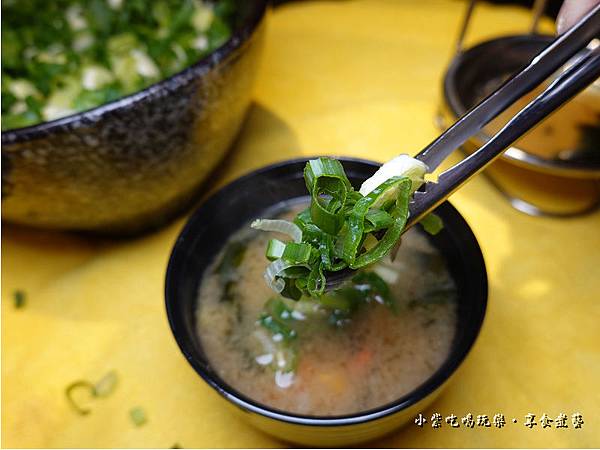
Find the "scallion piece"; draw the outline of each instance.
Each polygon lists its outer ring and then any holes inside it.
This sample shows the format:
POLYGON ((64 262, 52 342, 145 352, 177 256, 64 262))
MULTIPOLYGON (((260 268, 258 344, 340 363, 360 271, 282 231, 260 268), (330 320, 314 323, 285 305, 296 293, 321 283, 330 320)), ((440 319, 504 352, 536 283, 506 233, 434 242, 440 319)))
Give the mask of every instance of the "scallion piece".
POLYGON ((2 130, 18 128, 62 117, 75 112, 95 107, 132 93, 170 76, 196 63, 230 38, 240 2, 232 0, 156 0, 152 1, 114 0, 77 0, 57 1, 35 0, 2 0, 1 36, 2 40, 1 124, 2 130))
POLYGON ((365 232, 369 233, 389 228, 393 224, 394 220, 392 216, 388 213, 382 210, 376 209, 370 209, 365 216, 366 222, 364 226, 365 232))
MULTIPOLYGON (((263 219, 253 222, 252 227, 260 230, 281 232, 291 237, 293 242, 284 242, 274 239, 269 242, 266 253, 267 258, 272 261, 265 273, 265 279, 270 287, 282 296, 297 300, 303 296, 317 298, 324 294, 326 279, 324 273, 342 270, 346 268, 359 269, 377 262, 397 246, 408 219, 408 206, 412 194, 424 181, 427 165, 407 155, 401 155, 385 165, 372 177, 363 184, 361 192, 355 191, 347 177, 340 162, 330 158, 320 158, 308 161, 304 170, 305 182, 311 198, 311 205, 296 216, 293 222, 263 219)), ((423 224, 426 231, 433 233, 438 232, 442 225, 440 219, 429 215, 423 224)))
POLYGON ((298 243, 302 242, 302 230, 295 224, 291 222, 284 220, 280 220, 260 219, 252 222, 251 227, 258 230, 266 231, 277 232, 290 236, 294 242, 298 243))
POLYGON ((386 256, 400 238, 402 232, 406 224, 408 217, 408 208, 411 184, 410 180, 404 178, 402 182, 398 184, 398 193, 395 205, 393 205, 390 212, 394 220, 393 225, 387 229, 382 239, 371 249, 357 257, 349 266, 353 269, 357 269, 374 263, 386 256))
POLYGON ((26 302, 26 293, 22 290, 16 290, 13 292, 14 306, 16 309, 20 309, 24 307, 26 302))
POLYGON ((427 215, 419 222, 423 227, 426 232, 432 235, 435 235, 440 232, 443 228, 443 223, 440 217, 433 213, 427 215))
POLYGON ((116 371, 110 371, 103 377, 94 385, 94 396, 99 397, 106 397, 110 395, 114 390, 118 383, 118 379, 116 371))
MULTIPOLYGON (((358 255, 359 247, 363 239, 365 232, 364 228, 366 215, 370 208, 383 208, 399 201, 408 200, 408 194, 411 184, 410 180, 406 178, 396 177, 392 177, 357 202, 348 216, 347 222, 349 231, 346 235, 343 245, 343 257, 350 267, 354 267, 353 266, 358 255)), ((395 226, 396 217, 391 214, 387 214, 393 219, 391 227, 395 226)))
POLYGON ((135 426, 139 427, 143 425, 147 422, 147 418, 144 410, 140 407, 135 407, 130 410, 129 414, 131 419, 135 426))
POLYGON ((285 281, 281 278, 283 271, 295 265, 286 261, 282 259, 277 259, 270 264, 267 268, 264 275, 265 280, 271 289, 278 293, 282 292, 285 286, 285 281))
POLYGON ((284 260, 294 264, 309 264, 312 254, 313 247, 310 244, 290 242, 285 247, 283 253, 281 257, 284 260))
POLYGON ((98 381, 95 385, 86 380, 78 380, 68 385, 65 390, 65 394, 68 402, 77 413, 81 415, 87 415, 92 411, 88 408, 80 405, 76 398, 76 391, 86 392, 90 398, 100 398, 109 396, 114 390, 119 380, 115 371, 110 371, 98 381))
POLYGON ((65 394, 68 402, 77 413, 81 415, 87 415, 92 411, 88 408, 80 405, 75 396, 75 392, 79 391, 83 391, 87 392, 90 398, 94 396, 94 386, 90 382, 83 380, 78 380, 68 385, 65 390, 65 394))
POLYGON ((281 241, 277 239, 272 239, 267 243, 266 257, 271 261, 281 258, 286 247, 286 244, 281 241))
POLYGON ((305 168, 304 175, 307 187, 312 198, 310 210, 311 218, 314 224, 326 233, 335 234, 339 231, 343 223, 343 216, 340 212, 345 204, 348 190, 353 190, 340 162, 334 159, 322 158, 308 161, 305 168))

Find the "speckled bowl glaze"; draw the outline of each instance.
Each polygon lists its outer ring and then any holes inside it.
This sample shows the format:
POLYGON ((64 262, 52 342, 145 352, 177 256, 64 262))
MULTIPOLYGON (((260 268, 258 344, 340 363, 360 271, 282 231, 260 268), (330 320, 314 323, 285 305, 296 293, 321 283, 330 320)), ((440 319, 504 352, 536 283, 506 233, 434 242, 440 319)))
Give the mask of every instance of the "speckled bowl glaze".
POLYGON ((188 205, 208 175, 223 158, 239 130, 250 102, 251 90, 262 46, 266 0, 240 0, 233 35, 225 44, 192 66, 139 92, 93 109, 53 121, 2 133, 2 219, 11 222, 46 228, 129 234, 155 227, 170 219, 188 205))
MULTIPOLYGON (((468 354, 479 333, 485 315, 487 302, 487 276, 484 260, 476 239, 468 225, 456 209, 446 201, 435 210, 446 226, 438 235, 427 237, 443 256, 458 288, 458 323, 449 356, 439 369, 413 391, 389 403, 368 411, 342 416, 310 416, 291 413, 262 404, 236 390, 221 378, 206 356, 196 331, 196 308, 202 275, 233 233, 257 218, 263 217, 277 205, 295 203, 308 200, 303 174, 306 159, 286 161, 263 168, 238 179, 214 194, 190 218, 175 243, 167 269, 165 287, 166 309, 172 332, 185 358, 197 373, 218 393, 225 399, 225 404, 254 426, 283 440, 318 447, 346 446, 371 440, 388 433, 413 420, 428 407, 442 391, 468 354)), ((340 158, 351 183, 357 188, 376 171, 379 165, 370 161, 340 158)))

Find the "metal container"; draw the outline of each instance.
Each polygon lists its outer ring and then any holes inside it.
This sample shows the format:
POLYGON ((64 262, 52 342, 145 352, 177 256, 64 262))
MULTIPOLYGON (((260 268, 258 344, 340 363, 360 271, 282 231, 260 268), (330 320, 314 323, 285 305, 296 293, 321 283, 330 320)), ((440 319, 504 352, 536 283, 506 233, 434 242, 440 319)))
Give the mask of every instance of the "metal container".
MULTIPOLYGON (((571 216, 594 211, 600 204, 600 84, 597 82, 555 113, 505 151, 501 159, 484 172, 488 178, 508 199, 515 208, 532 215, 571 216)), ((501 37, 481 43, 469 49, 462 49, 462 43, 469 24, 475 2, 472 1, 465 17, 457 46, 457 51, 446 72, 443 84, 443 100, 438 119, 439 126, 444 129, 451 125, 455 120, 494 90, 509 77, 524 67, 552 41, 553 37, 534 33, 501 37)), ((462 148, 469 153, 480 147, 513 115, 543 90, 543 85, 522 98, 486 126, 482 132, 472 138, 462 148)), ((538 1, 532 32, 542 10, 538 1)))

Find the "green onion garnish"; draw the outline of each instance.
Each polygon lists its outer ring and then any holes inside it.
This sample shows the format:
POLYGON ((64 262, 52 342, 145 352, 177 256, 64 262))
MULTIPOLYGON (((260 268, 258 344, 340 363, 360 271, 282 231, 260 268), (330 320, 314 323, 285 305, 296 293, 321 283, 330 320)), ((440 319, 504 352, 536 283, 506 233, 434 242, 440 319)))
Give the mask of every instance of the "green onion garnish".
POLYGON ((80 405, 76 398, 76 392, 81 391, 81 392, 85 391, 90 400, 94 398, 101 398, 109 396, 114 390, 119 380, 115 371, 110 371, 98 381, 95 385, 86 380, 78 380, 68 385, 65 391, 67 400, 76 412, 81 415, 87 415, 92 411, 88 408, 80 405))
POLYGON ((279 232, 288 235, 292 238, 294 242, 298 243, 302 241, 302 232, 297 225, 285 220, 278 220, 261 219, 254 221, 251 225, 252 228, 265 231, 279 232))
POLYGON ((66 397, 69 403, 78 414, 83 415, 88 415, 91 411, 90 409, 79 404, 75 397, 75 392, 79 391, 83 391, 87 392, 90 398, 94 396, 94 386, 90 382, 83 380, 78 380, 68 385, 65 391, 66 397))
POLYGON ((431 213, 426 216, 419 222, 428 233, 434 235, 440 232, 443 228, 443 223, 440 217, 435 214, 431 213))
POLYGON ((387 306, 394 314, 398 314, 398 308, 388 285, 377 273, 370 271, 360 271, 350 281, 334 291, 325 292, 318 300, 318 304, 312 299, 306 298, 296 302, 279 296, 271 298, 266 302, 251 334, 252 342, 251 348, 255 363, 262 368, 268 368, 275 372, 276 380, 283 374, 287 374, 289 381, 294 379, 288 377, 294 374, 301 358, 299 340, 302 334, 321 323, 341 328, 350 321, 355 313, 369 304, 377 303, 387 306))
POLYGON ((130 417, 134 425, 138 427, 143 425, 147 422, 147 418, 144 410, 140 407, 135 407, 130 410, 130 417))
POLYGON ((215 269, 223 286, 223 293, 221 297, 221 301, 227 303, 233 303, 236 296, 235 293, 235 288, 239 276, 237 270, 243 260, 247 246, 246 242, 242 241, 234 241, 228 244, 225 250, 221 260, 215 269))
POLYGON ((94 395, 97 397, 106 397, 112 393, 116 387, 118 383, 118 379, 117 375, 115 371, 110 371, 103 377, 94 385, 94 395))
POLYGON ((57 1, 35 0, 3 0, 1 19, 2 58, 1 77, 1 130, 17 128, 55 119, 109 102, 139 90, 170 76, 199 61, 230 38, 236 14, 243 2, 232 0, 156 0, 150 1, 114 0, 69 0, 57 1))
POLYGON ((24 307, 26 302, 26 293, 21 290, 17 290, 13 292, 14 306, 16 309, 20 309, 24 307))
MULTIPOLYGON (((404 154, 392 161, 396 167, 402 167, 401 175, 387 176, 391 166, 385 167, 363 185, 364 195, 354 190, 339 161, 329 158, 320 158, 308 161, 304 171, 304 179, 311 198, 310 206, 296 216, 293 223, 283 220, 258 220, 252 223, 253 228, 268 231, 278 231, 291 237, 292 241, 284 242, 277 239, 270 240, 265 255, 271 262, 265 273, 265 281, 275 291, 285 297, 298 300, 303 296, 318 298, 325 292, 325 272, 335 272, 346 268, 361 269, 382 259, 398 244, 408 218, 408 206, 412 193, 424 182, 423 177, 428 167, 404 154), (379 183, 373 189, 364 187, 379 183)), ((425 230, 433 234, 439 232, 443 225, 437 216, 429 215, 421 222, 425 230)))

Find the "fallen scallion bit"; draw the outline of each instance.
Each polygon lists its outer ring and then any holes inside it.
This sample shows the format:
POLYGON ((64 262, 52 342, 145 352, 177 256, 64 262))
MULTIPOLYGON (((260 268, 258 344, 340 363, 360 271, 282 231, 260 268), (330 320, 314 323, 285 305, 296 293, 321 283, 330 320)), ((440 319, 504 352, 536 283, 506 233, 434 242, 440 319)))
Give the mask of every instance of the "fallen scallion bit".
POLYGON ((27 297, 25 292, 21 290, 15 290, 13 294, 14 306, 17 310, 25 307, 27 297))
POLYGON ((106 375, 99 380, 94 386, 94 395, 97 397, 107 397, 113 392, 116 387, 118 383, 118 377, 116 371, 109 371, 106 375))
POLYGON ((130 414, 130 418, 134 425, 138 427, 142 426, 147 422, 147 418, 145 412, 142 408, 138 406, 131 409, 129 413, 130 414))
POLYGON ((107 397, 113 392, 118 382, 118 378, 115 371, 110 371, 105 375, 95 384, 93 384, 86 380, 78 380, 68 385, 65 391, 67 400, 76 412, 81 415, 86 415, 90 413, 92 409, 80 405, 75 397, 75 392, 80 391, 86 391, 90 399, 107 397))
POLYGON ((85 380, 78 380, 68 385, 65 391, 66 397, 68 402, 77 413, 81 415, 87 415, 92 411, 87 407, 81 406, 75 398, 75 392, 80 391, 87 392, 91 400, 94 396, 94 386, 89 382, 85 380))

